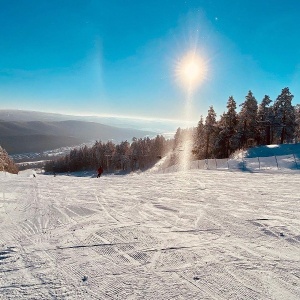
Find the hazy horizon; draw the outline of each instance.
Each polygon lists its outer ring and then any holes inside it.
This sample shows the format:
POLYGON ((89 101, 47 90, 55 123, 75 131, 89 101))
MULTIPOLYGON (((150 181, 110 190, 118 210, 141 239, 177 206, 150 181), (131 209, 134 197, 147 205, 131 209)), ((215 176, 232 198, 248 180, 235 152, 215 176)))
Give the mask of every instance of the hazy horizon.
MULTIPOLYGON (((20 110, 0 109, 0 121, 20 121, 22 122, 27 121, 49 121, 72 120, 80 120, 90 122, 94 122, 117 127, 124 128, 128 128, 151 131, 169 136, 175 133, 178 127, 184 128, 187 125, 185 121, 181 120, 146 118, 129 116, 105 115, 101 115, 93 114, 95 115, 77 114, 67 114, 51 112, 24 110, 20 110)), ((192 120, 187 124, 191 127, 196 127, 198 120, 192 120)))

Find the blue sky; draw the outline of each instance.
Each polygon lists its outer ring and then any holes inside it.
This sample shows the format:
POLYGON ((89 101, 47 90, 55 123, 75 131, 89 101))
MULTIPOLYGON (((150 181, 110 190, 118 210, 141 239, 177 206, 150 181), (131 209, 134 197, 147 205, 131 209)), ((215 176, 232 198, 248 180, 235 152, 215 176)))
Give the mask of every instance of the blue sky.
POLYGON ((0 0, 0 109, 22 109, 52 112, 94 115, 111 115, 147 118, 172 119, 181 119, 187 96, 187 90, 179 84, 174 72, 179 60, 193 48, 208 66, 206 75, 193 95, 191 119, 198 121, 201 114, 206 115, 209 105, 213 105, 219 116, 225 110, 228 98, 231 94, 239 105, 250 88, 259 102, 266 93, 274 100, 284 87, 288 86, 295 97, 292 104, 300 103, 300 17, 300 0, 267 0, 263 1, 251 0, 202 0, 195 1, 165 0, 155 1, 111 0, 107 1, 97 0, 0 0))

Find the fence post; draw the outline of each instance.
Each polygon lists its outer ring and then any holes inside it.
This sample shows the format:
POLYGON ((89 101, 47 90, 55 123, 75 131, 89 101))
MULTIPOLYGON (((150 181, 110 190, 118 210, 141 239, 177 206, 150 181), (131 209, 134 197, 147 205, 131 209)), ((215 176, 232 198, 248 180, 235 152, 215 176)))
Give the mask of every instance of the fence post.
POLYGON ((215 162, 216 168, 217 170, 217 161, 215 157, 215 162))
POLYGON ((260 160, 258 156, 259 168, 260 171, 260 160))
POLYGON ((227 157, 227 161, 228 171, 229 169, 229 159, 227 157))
POLYGON ((296 166, 297 170, 298 169, 298 165, 296 159, 295 154, 293 154, 294 159, 296 166))

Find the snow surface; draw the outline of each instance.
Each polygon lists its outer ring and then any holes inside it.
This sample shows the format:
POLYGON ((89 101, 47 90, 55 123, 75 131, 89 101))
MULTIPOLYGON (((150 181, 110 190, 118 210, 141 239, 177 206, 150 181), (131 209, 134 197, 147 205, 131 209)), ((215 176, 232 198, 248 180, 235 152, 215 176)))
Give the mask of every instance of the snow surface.
POLYGON ((289 173, 259 173, 205 170, 195 170, 158 174, 154 171, 123 176, 104 176, 100 178, 67 176, 47 176, 27 170, 16 175, 0 172, 0 299, 204 299, 300 299, 300 176, 299 172, 289 173))

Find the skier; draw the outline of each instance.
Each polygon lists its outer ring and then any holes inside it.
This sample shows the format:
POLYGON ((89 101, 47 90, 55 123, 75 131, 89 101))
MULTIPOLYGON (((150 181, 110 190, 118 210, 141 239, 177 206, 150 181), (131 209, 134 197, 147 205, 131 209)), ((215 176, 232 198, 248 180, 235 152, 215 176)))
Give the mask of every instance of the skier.
POLYGON ((104 167, 100 166, 97 171, 98 171, 98 173, 97 178, 101 177, 101 176, 103 172, 103 168, 104 167))

